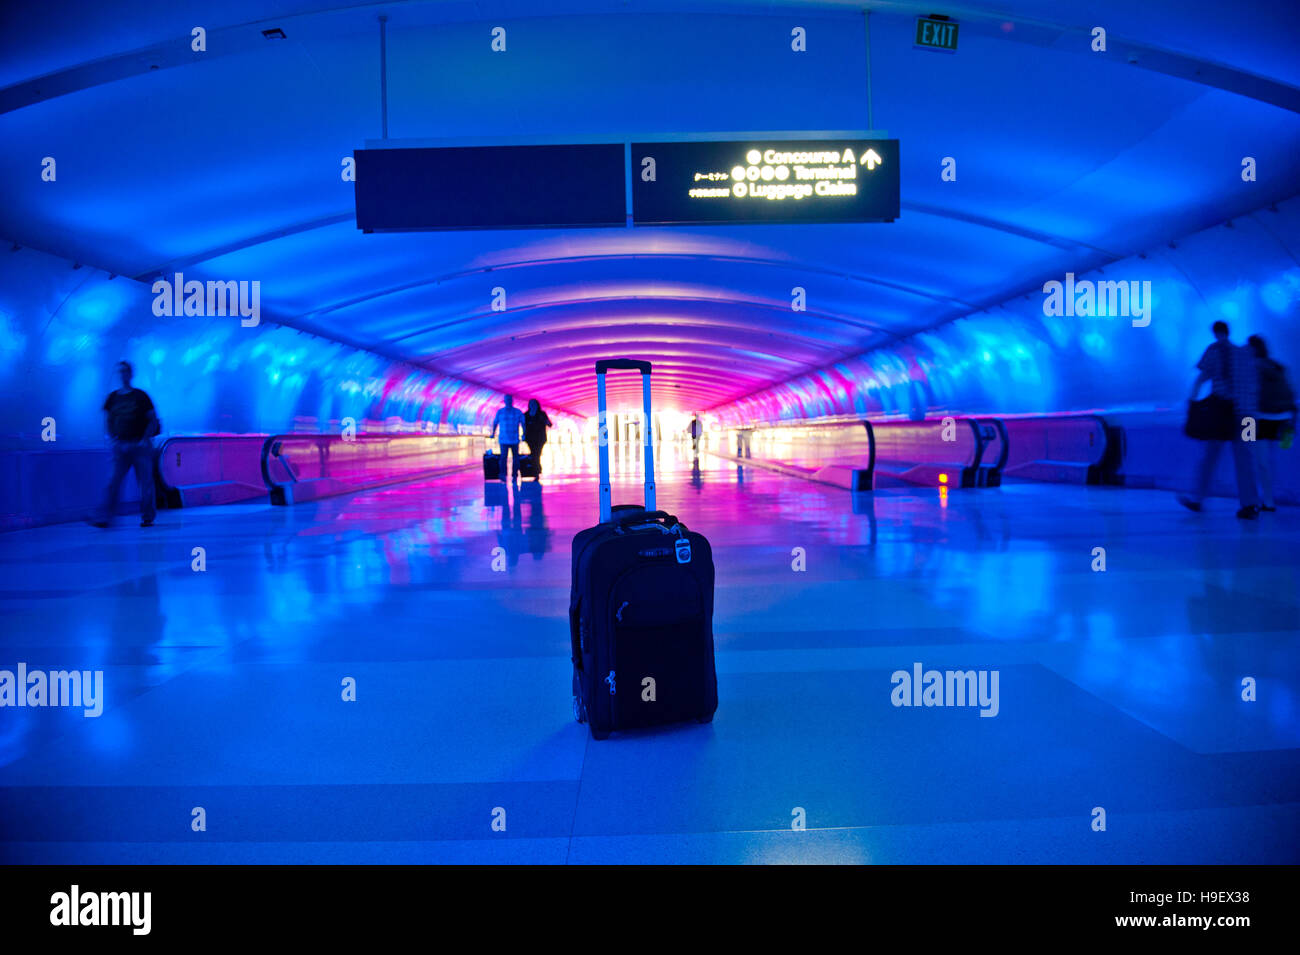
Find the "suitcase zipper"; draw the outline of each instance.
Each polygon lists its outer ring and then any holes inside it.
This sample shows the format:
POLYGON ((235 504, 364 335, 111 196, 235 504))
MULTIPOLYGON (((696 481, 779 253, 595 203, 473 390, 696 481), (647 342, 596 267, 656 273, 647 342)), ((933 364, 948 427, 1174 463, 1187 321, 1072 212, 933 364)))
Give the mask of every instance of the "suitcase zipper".
MULTIPOLYGON (((630 601, 623 601, 616 611, 611 606, 610 641, 611 657, 609 661, 610 669, 606 681, 610 686, 609 698, 607 702, 609 709, 609 724, 612 729, 616 727, 618 715, 616 704, 616 695, 617 691, 615 677, 617 662, 617 642, 614 638, 618 628, 613 624, 623 622, 622 617, 624 611, 629 605, 630 601)), ((627 577, 636 572, 639 567, 632 567, 625 570, 616 577, 611 587, 611 592, 616 593, 627 577)))

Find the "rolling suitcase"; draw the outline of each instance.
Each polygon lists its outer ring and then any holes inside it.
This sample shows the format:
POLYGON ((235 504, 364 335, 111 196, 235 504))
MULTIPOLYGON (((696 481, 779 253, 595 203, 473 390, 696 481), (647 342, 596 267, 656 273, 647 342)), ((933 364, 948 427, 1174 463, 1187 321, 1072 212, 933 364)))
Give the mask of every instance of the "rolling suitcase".
POLYGON ((532 478, 537 481, 540 477, 540 469, 537 457, 531 453, 519 456, 518 473, 522 478, 532 478))
POLYGON ((613 731, 691 720, 710 722, 718 705, 713 639, 714 568, 709 541, 673 516, 656 509, 653 470, 653 435, 645 428, 645 504, 611 506, 609 451, 606 427, 605 375, 608 369, 630 369, 642 372, 646 423, 651 422, 650 362, 623 359, 599 361, 596 365, 599 414, 600 523, 577 534, 573 540, 570 612, 574 718, 589 725, 593 738, 604 739, 613 731))
POLYGON ((483 458, 483 465, 484 479, 488 481, 496 480, 500 480, 501 456, 489 450, 484 453, 483 458))

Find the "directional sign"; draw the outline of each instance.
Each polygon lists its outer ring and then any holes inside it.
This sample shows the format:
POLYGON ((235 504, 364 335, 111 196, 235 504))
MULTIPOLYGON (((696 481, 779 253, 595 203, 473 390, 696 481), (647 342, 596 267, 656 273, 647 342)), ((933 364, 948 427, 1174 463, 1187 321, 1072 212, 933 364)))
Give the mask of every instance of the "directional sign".
POLYGON ((356 226, 365 231, 408 231, 442 229, 505 228, 626 225, 624 145, 613 144, 371 149, 356 151, 356 226))
POLYGON ((631 144, 633 224, 863 222, 891 221, 899 215, 899 145, 897 140, 835 140, 831 141, 767 141, 636 143, 631 144))

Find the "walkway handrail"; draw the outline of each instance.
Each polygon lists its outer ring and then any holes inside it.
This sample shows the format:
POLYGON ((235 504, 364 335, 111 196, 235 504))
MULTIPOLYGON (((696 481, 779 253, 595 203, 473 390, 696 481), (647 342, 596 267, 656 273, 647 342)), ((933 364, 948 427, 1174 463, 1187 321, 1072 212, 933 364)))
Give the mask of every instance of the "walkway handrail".
POLYGON ((785 463, 803 469, 809 476, 856 489, 876 488, 879 478, 925 485, 932 483, 945 484, 956 474, 962 487, 998 486, 1009 456, 1009 432, 1001 418, 944 416, 940 418, 877 420, 858 418, 788 422, 773 426, 737 430, 739 434, 756 431, 758 437, 781 435, 787 428, 796 445, 795 456, 785 463), (848 435, 859 423, 867 435, 866 447, 848 435), (817 440, 798 449, 801 433, 817 440), (837 447, 834 437, 839 432, 847 438, 837 447), (948 428, 955 427, 960 439, 954 440, 948 428), (947 438, 940 447, 939 436, 947 434, 947 438))
POLYGON ((225 503, 254 499, 265 493, 265 486, 259 475, 259 457, 264 435, 252 434, 222 434, 218 435, 179 435, 166 437, 156 449, 156 474, 164 495, 164 506, 171 508, 208 504, 225 503))
POLYGON ((330 434, 281 434, 268 436, 262 446, 260 467, 273 504, 285 504, 394 483, 477 465, 482 438, 476 435, 407 433, 390 434, 382 433, 350 436, 330 434), (276 461, 284 476, 274 475, 276 461), (290 458, 295 450, 308 453, 290 458))

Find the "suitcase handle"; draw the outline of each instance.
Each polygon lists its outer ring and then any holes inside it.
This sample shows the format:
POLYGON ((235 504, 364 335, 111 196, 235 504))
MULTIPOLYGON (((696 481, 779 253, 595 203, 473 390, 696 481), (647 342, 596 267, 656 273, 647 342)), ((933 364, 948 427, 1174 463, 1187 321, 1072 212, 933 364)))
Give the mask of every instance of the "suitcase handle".
POLYGON ((679 523, 676 517, 664 511, 646 511, 635 505, 630 508, 615 511, 612 518, 613 522, 620 525, 643 519, 647 522, 653 522, 660 520, 668 524, 675 524, 679 523))
POLYGON ((604 359, 596 361, 598 409, 599 503, 599 519, 602 524, 611 521, 611 486, 607 423, 606 372, 611 369, 638 370, 642 374, 644 421, 643 433, 645 470, 645 512, 653 512, 656 508, 653 450, 653 423, 651 403, 651 362, 637 359, 604 359))
POLYGON ((649 375, 651 371, 651 362, 633 359, 606 359, 596 361, 596 373, 600 375, 611 369, 630 370, 638 370, 644 375, 649 375))
POLYGON ((634 524, 626 523, 617 525, 614 530, 615 535, 625 535, 632 531, 642 531, 653 530, 669 536, 681 536, 682 525, 676 524, 669 526, 663 523, 655 522, 648 522, 643 524, 634 524))
POLYGON ((646 512, 638 509, 621 514, 616 514, 613 521, 615 535, 624 535, 636 531, 655 530, 667 535, 680 537, 686 530, 676 516, 663 511, 646 512))

